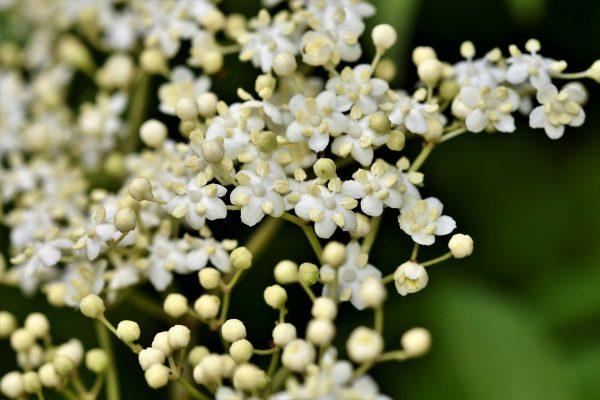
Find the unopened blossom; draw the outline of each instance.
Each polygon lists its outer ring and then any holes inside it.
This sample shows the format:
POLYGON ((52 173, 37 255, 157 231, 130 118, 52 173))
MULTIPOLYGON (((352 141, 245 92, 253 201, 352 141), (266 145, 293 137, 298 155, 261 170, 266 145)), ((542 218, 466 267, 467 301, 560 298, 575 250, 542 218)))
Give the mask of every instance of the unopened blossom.
POLYGON ((264 218, 267 214, 275 217, 279 217, 283 214, 285 207, 281 194, 277 191, 280 178, 276 175, 268 173, 268 169, 261 174, 250 171, 240 171, 237 175, 237 179, 240 184, 231 193, 230 197, 232 204, 237 205, 241 207, 241 218, 242 222, 249 226, 254 226, 264 218))
POLYGON ((518 109, 519 103, 519 95, 513 90, 504 86, 499 86, 495 88, 491 88, 486 86, 480 88, 476 87, 468 86, 462 88, 452 104, 452 112, 457 116, 465 119, 466 126, 469 131, 477 133, 482 131, 491 127, 501 132, 511 132, 515 130, 514 117, 510 114, 518 109))
POLYGON ((435 241, 435 236, 446 235, 455 229, 456 225, 455 221, 450 216, 442 215, 443 205, 437 198, 430 197, 422 200, 410 199, 402 209, 398 219, 401 229, 410 236, 417 243, 421 245, 432 245, 435 241))
POLYGON ((329 188, 321 185, 313 185, 309 192, 301 196, 294 208, 296 215, 304 219, 315 223, 314 229, 318 237, 326 239, 332 236, 334 232, 338 227, 345 231, 352 231, 356 228, 357 222, 356 216, 352 210, 357 205, 357 201, 343 192, 341 184, 332 183, 329 188))
POLYGON ((175 109, 179 100, 183 98, 189 98, 195 101, 199 95, 208 91, 211 83, 210 78, 203 76, 196 78, 193 72, 185 66, 177 66, 172 71, 170 77, 170 81, 161 85, 158 92, 158 96, 160 101, 159 110, 166 114, 175 115, 175 109))
POLYGON ((167 202, 165 208, 170 214, 177 218, 185 218, 185 220, 192 228, 199 229, 204 225, 206 220, 214 220, 226 218, 227 213, 226 204, 219 198, 224 196, 228 192, 223 186, 213 183, 208 184, 205 177, 199 175, 195 178, 190 180, 186 186, 176 184, 174 189, 177 195, 167 202))
POLYGON ((342 70, 341 74, 333 77, 328 80, 326 86, 327 90, 333 91, 336 95, 337 108, 344 112, 352 109, 354 114, 359 116, 372 114, 376 111, 381 97, 388 89, 388 84, 384 80, 372 77, 372 69, 370 65, 365 64, 361 64, 353 68, 346 67, 342 70))
POLYGON ((408 261, 399 266, 394 273, 394 278, 395 286, 399 294, 403 296, 407 294, 414 293, 424 288, 428 282, 428 275, 426 269, 421 265, 412 261, 408 261))
POLYGON ((338 134, 347 129, 349 123, 347 117, 341 113, 337 105, 336 96, 332 91, 323 91, 316 98, 306 97, 300 94, 295 95, 290 101, 289 108, 295 120, 286 128, 286 135, 291 141, 296 142, 307 141, 309 147, 316 152, 324 150, 328 146, 330 134, 338 134))
MULTIPOLYGON (((360 289, 364 281, 371 277, 380 279, 382 275, 380 270, 372 265, 367 263, 366 254, 362 253, 358 242, 352 241, 346 247, 346 261, 337 270, 338 291, 336 297, 343 301, 350 301, 353 306, 360 310, 366 308, 360 294, 360 289)), ((323 289, 323 296, 330 296, 332 289, 331 284, 326 284, 323 289)), ((330 266, 326 265, 321 268, 321 273, 334 272, 330 266)))
POLYGON ((566 126, 577 127, 582 125, 585 119, 585 113, 581 106, 586 96, 584 92, 573 86, 564 88, 559 92, 557 88, 551 84, 545 84, 538 89, 536 97, 541 105, 533 109, 529 116, 529 125, 533 128, 543 128, 550 139, 559 139, 563 134, 566 126))
POLYGON ((387 140, 389 135, 377 133, 372 130, 369 125, 370 116, 366 116, 358 121, 353 120, 349 122, 347 128, 344 133, 335 138, 332 144, 331 149, 334 154, 344 157, 350 156, 364 166, 370 165, 374 156, 374 148, 383 145, 387 140))

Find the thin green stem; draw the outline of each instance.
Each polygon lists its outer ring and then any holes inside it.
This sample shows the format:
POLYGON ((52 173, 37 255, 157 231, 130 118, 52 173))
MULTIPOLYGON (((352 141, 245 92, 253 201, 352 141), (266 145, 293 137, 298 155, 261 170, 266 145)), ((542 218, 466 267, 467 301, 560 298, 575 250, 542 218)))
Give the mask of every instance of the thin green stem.
POLYGON ((394 281, 394 273, 391 273, 382 278, 381 282, 385 285, 386 284, 390 283, 394 281))
POLYGON ((301 228, 305 234, 310 244, 320 263, 323 264, 322 253, 323 250, 319 240, 315 233, 313 228, 309 225, 302 219, 296 216, 292 215, 288 213, 284 213, 282 217, 286 220, 293 223, 301 228))
POLYGON ((299 283, 304 290, 307 294, 309 296, 310 300, 314 302, 316 300, 316 296, 312 290, 306 283, 302 282, 299 281, 299 283))
POLYGON ((254 354, 261 355, 271 355, 277 352, 279 350, 276 348, 272 348, 270 349, 255 349, 253 350, 254 354))
POLYGON ((383 308, 384 307, 380 306, 374 309, 374 327, 376 331, 380 334, 383 334, 384 318, 383 308))
POLYGON ((281 367, 273 376, 268 392, 273 392, 277 390, 284 382, 287 377, 290 373, 291 372, 284 367, 281 367))
POLYGON ((590 76, 587 69, 586 71, 584 71, 573 73, 563 73, 553 74, 552 76, 556 78, 565 79, 582 79, 590 76))
POLYGON ((378 216, 379 217, 374 217, 371 221, 370 229, 368 234, 365 238, 362 245, 362 252, 369 253, 373 245, 375 240, 381 223, 382 217, 378 216))
POLYGON ((409 172, 415 172, 419 170, 419 169, 429 156, 431 152, 434 148, 436 143, 432 142, 427 142, 424 146, 421 151, 417 157, 413 162, 408 171, 409 172))
POLYGON ((91 398, 95 399, 97 398, 104 383, 106 376, 105 372, 104 374, 99 374, 96 378, 92 387, 92 388, 89 393, 90 393, 91 398))
POLYGON ((387 352, 383 354, 378 358, 378 362, 395 361, 401 361, 407 359, 408 357, 405 351, 403 350, 395 350, 397 351, 393 351, 387 352))
POLYGON ((147 100, 150 83, 150 77, 147 73, 142 72, 131 96, 131 101, 128 116, 128 127, 129 131, 124 143, 123 144, 123 151, 126 153, 130 152, 136 148, 138 143, 138 134, 139 128, 143 120, 145 113, 145 108, 147 100))
POLYGON ((362 376, 363 375, 374 366, 375 362, 366 362, 362 364, 354 371, 354 372, 352 376, 354 380, 355 379, 362 376))
POLYGON ((200 400, 210 400, 210 398, 209 397, 205 395, 193 386, 185 377, 181 377, 181 378, 177 380, 177 381, 187 393, 195 399, 200 400))
POLYGON ((450 252, 447 253, 441 256, 425 262, 424 262, 420 264, 424 267, 427 267, 444 261, 448 259, 453 257, 452 253, 450 252))
POLYGON ((72 400, 79 400, 79 397, 74 393, 68 389, 67 388, 63 388, 63 389, 58 390, 58 392, 65 396, 67 399, 72 400))
POLYGON ((277 347, 274 349, 276 350, 273 354, 267 370, 267 374, 270 378, 274 374, 278 366, 281 353, 281 349, 277 347))
POLYGON ((441 144, 442 143, 447 141, 462 134, 467 132, 466 128, 464 127, 460 127, 443 135, 440 139, 441 144))
POLYGON ((410 260, 414 261, 417 259, 419 248, 419 244, 417 243, 415 243, 413 247, 413 249, 411 255, 410 260))
POLYGON ((107 379, 106 396, 107 400, 120 400, 119 382, 116 367, 117 364, 115 360, 110 336, 106 327, 99 321, 95 322, 96 331, 99 343, 106 353, 108 357, 109 361, 107 369, 107 379))
MULTIPOLYGON (((104 326, 118 338, 120 339, 117 332, 116 328, 103 316, 102 316, 97 319, 104 325, 104 326)), ((122 342, 125 344, 136 354, 139 354, 143 348, 139 345, 134 343, 122 342)))
POLYGON ((276 234, 280 227, 282 222, 280 218, 269 217, 262 223, 254 233, 248 240, 244 246, 252 253, 254 259, 258 258, 264 250, 272 237, 276 234))

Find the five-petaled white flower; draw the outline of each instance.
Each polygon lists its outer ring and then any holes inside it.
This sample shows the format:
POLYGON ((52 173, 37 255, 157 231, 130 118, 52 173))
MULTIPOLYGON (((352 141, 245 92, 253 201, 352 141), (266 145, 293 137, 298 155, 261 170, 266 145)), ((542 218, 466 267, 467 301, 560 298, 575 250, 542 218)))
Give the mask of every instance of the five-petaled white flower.
POLYGON ((158 96, 160 100, 159 110, 166 114, 175 115, 175 111, 178 101, 183 98, 192 98, 195 102, 199 95, 209 90, 211 82, 207 76, 201 76, 196 78, 191 70, 184 66, 177 66, 172 71, 170 77, 170 81, 161 85, 158 92, 158 96))
POLYGON ((331 147, 333 153, 342 157, 350 156, 364 166, 368 165, 372 162, 374 155, 374 149, 387 141, 389 135, 375 133, 369 126, 369 116, 365 116, 360 121, 351 120, 344 134, 336 137, 331 147))
POLYGON ((469 131, 476 133, 480 132, 486 129, 494 128, 501 132, 511 132, 515 130, 514 117, 510 114, 518 108, 519 104, 519 95, 513 90, 504 86, 499 86, 495 88, 491 88, 486 86, 478 88, 478 87, 467 86, 462 88, 452 104, 452 111, 457 117, 466 119, 466 126, 469 131))
POLYGON ((454 219, 446 215, 442 215, 443 205, 437 198, 431 197, 426 199, 418 200, 408 197, 407 203, 401 210, 399 221, 400 227, 405 233, 409 234, 414 241, 421 245, 432 245, 435 241, 435 235, 439 236, 448 234, 455 229, 456 225, 454 219))
POLYGON ((532 128, 543 128, 550 139, 559 139, 563 134, 565 129, 565 125, 576 127, 581 126, 585 119, 585 113, 580 105, 585 98, 585 92, 575 86, 565 87, 559 92, 557 88, 551 84, 547 84, 540 87, 537 92, 537 100, 542 104, 532 110, 529 116, 529 123, 532 128))
POLYGON ((236 178, 239 184, 231 193, 230 198, 233 205, 241 206, 241 221, 248 226, 254 226, 263 219, 266 214, 276 217, 280 217, 283 213, 285 209, 284 201, 278 191, 280 183, 286 186, 287 182, 280 179, 280 176, 269 173, 268 166, 260 174, 250 171, 244 170, 237 173, 236 178))
POLYGON ((362 64, 353 68, 345 67, 339 76, 334 76, 326 83, 326 89, 335 92, 337 96, 337 108, 344 112, 352 109, 352 114, 358 117, 371 114, 377 111, 379 101, 381 97, 388 89, 388 85, 386 81, 372 77, 372 69, 370 65, 362 64))

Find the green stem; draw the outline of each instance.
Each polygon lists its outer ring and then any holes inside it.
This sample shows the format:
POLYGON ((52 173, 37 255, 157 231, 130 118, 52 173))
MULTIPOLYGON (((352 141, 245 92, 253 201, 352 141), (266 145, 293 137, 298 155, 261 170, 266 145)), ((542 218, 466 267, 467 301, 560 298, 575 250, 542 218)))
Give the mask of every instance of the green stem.
POLYGON ((376 331, 380 334, 382 334, 383 330, 384 322, 384 315, 382 306, 378 306, 380 307, 375 308, 374 319, 374 327, 376 331))
POLYGON ((415 172, 419 170, 419 169, 426 160, 435 146, 435 142, 427 142, 417 157, 413 162, 408 171, 409 172, 415 172))
POLYGON ((186 391, 189 395, 198 400, 210 400, 210 398, 209 397, 205 395, 197 389, 184 377, 181 378, 176 381, 186 390, 186 391))
POLYGON ((270 349, 255 349, 253 350, 254 354, 261 355, 271 355, 277 352, 279 350, 276 348, 272 348, 270 349))
POLYGON ((360 367, 355 370, 352 376, 354 380, 355 379, 363 375, 374 366, 374 362, 364 362, 360 367))
POLYGON ((448 259, 453 257, 452 253, 450 252, 447 253, 441 256, 425 262, 421 264, 423 267, 427 267, 444 261, 448 259))
POLYGON ((122 148, 124 153, 132 152, 137 147, 139 134, 138 133, 139 129, 145 114, 145 108, 148 96, 150 77, 147 73, 142 72, 131 95, 131 101, 128 116, 128 127, 129 131, 122 148))
POLYGON ((265 249, 270 240, 280 228, 281 222, 281 218, 274 218, 270 217, 262 223, 254 233, 248 240, 245 245, 252 254, 254 259, 258 258, 265 249))
POLYGON ((419 244, 417 243, 415 243, 412 251, 410 260, 415 261, 417 259, 419 248, 419 244))
POLYGON ((383 285, 390 283, 394 281, 394 273, 392 273, 383 277, 381 281, 383 285))
POLYGON ((290 373, 286 368, 282 367, 273 375, 273 379, 271 380, 271 384, 269 388, 269 392, 272 392, 277 390, 284 382, 286 378, 290 373))
POLYGON ((315 233, 313 228, 309 225, 302 219, 296 216, 292 215, 288 213, 284 213, 282 218, 288 221, 293 223, 298 226, 302 229, 319 261, 321 264, 325 264, 322 258, 322 252, 323 250, 319 240, 315 233))
POLYGON ((375 240, 381 223, 382 218, 383 217, 379 216, 372 219, 370 229, 368 234, 365 238, 362 245, 362 252, 369 253, 373 245, 375 240))
POLYGON ((96 331, 99 343, 106 353, 109 360, 107 371, 107 379, 106 396, 107 400, 119 400, 120 398, 119 383, 115 360, 110 337, 107 328, 99 321, 95 322, 96 331))
POLYGON ((309 296, 310 300, 314 302, 316 300, 316 296, 312 290, 306 283, 302 282, 299 281, 299 283, 304 290, 307 294, 309 296))
POLYGON ((270 378, 274 374, 277 367, 278 366, 281 352, 281 348, 275 348, 276 351, 273 354, 270 361, 269 366, 267 370, 267 374, 270 378))
POLYGON ((442 143, 447 141, 462 134, 467 132, 466 128, 465 127, 461 127, 461 128, 456 129, 445 134, 440 138, 440 142, 442 143))

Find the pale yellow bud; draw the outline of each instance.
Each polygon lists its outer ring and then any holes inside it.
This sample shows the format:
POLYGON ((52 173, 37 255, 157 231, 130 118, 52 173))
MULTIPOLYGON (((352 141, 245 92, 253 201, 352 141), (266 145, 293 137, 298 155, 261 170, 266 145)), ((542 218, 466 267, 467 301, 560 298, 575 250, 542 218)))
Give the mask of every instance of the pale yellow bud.
POLYGON ((142 69, 146 72, 152 74, 167 74, 169 69, 168 68, 167 61, 162 51, 156 48, 148 48, 143 51, 140 56, 140 64, 142 69))
POLYGON ((187 312, 188 308, 188 303, 187 298, 180 294, 177 293, 173 293, 168 295, 165 299, 163 304, 163 308, 166 314, 174 318, 178 318, 182 316, 187 312))
POLYGON ((418 66, 417 70, 419 78, 428 86, 435 86, 441 77, 443 70, 443 64, 438 60, 434 58, 422 61, 418 66))
POLYGON ((298 279, 298 268, 297 264, 292 261, 288 260, 282 260, 275 266, 274 271, 275 280, 281 284, 288 284, 296 282, 298 279))
POLYGON ((135 211, 129 207, 125 207, 118 210, 115 215, 114 220, 115 225, 118 230, 122 233, 126 233, 131 231, 135 229, 137 219, 135 211))
POLYGON ((274 58, 272 67, 275 73, 280 76, 288 76, 295 72, 297 66, 296 59, 294 55, 288 52, 280 52, 274 58))
POLYGON ((275 309, 281 309, 285 307, 285 303, 287 300, 287 294, 284 288, 278 285, 273 285, 266 288, 263 294, 264 299, 267 304, 271 307, 275 309))
POLYGON ((331 241, 324 247, 322 256, 325 263, 330 265, 331 267, 336 268, 343 264, 346 259, 346 247, 342 243, 335 241, 331 241))
POLYGON ((415 65, 419 66, 423 61, 431 59, 437 59, 436 53, 434 49, 430 47, 420 46, 422 47, 416 47, 413 51, 412 56, 412 60, 415 65))
POLYGON ((200 285, 205 289, 210 290, 217 288, 220 284, 221 274, 217 269, 209 267, 200 270, 198 274, 199 278, 200 285))
POLYGON ((98 296, 94 294, 89 294, 81 300, 80 305, 80 310, 86 317, 93 318, 98 318, 103 315, 105 310, 105 306, 103 300, 98 296))
POLYGON ((391 25, 387 24, 381 24, 374 27, 372 31, 371 35, 374 45, 378 48, 382 50, 386 50, 392 47, 395 43, 397 39, 397 34, 395 29, 391 25))
POLYGON ((336 166, 334 161, 329 158, 319 158, 313 166, 313 170, 318 178, 326 180, 331 179, 337 177, 336 170, 336 166))

